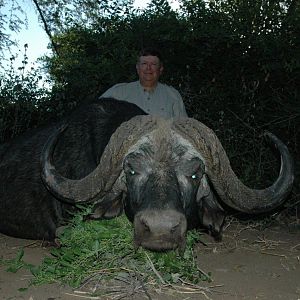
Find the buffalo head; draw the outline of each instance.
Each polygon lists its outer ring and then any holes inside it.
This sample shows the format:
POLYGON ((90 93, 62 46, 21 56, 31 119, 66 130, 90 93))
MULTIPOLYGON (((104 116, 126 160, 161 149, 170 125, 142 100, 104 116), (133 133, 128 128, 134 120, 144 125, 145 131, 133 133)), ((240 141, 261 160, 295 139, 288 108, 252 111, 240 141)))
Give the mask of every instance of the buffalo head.
POLYGON ((191 118, 167 120, 152 116, 137 116, 124 123, 114 133, 105 149, 98 166, 92 173, 79 180, 70 180, 58 174, 52 161, 52 154, 60 133, 55 133, 48 141, 42 156, 42 177, 49 190, 57 197, 68 202, 94 202, 94 212, 91 218, 110 218, 118 215, 124 210, 127 216, 134 223, 134 242, 136 247, 141 246, 153 250, 184 249, 186 232, 190 228, 202 226, 208 229, 215 238, 219 239, 225 214, 218 200, 239 211, 252 214, 270 211, 283 203, 291 189, 293 181, 293 170, 292 161, 287 148, 279 139, 270 133, 265 134, 279 151, 281 158, 281 168, 279 176, 272 186, 261 190, 252 189, 244 185, 237 177, 231 167, 227 156, 220 142, 214 132, 203 124, 191 118))

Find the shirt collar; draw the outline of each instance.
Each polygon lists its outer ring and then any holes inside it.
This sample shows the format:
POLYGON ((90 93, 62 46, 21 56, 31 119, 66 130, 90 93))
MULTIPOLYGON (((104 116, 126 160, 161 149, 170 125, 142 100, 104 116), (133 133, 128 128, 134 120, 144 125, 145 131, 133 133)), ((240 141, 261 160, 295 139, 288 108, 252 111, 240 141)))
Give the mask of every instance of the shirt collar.
POLYGON ((144 88, 141 84, 139 80, 137 81, 140 88, 142 92, 151 94, 155 93, 156 89, 157 90, 160 83, 158 82, 155 88, 149 91, 144 88))

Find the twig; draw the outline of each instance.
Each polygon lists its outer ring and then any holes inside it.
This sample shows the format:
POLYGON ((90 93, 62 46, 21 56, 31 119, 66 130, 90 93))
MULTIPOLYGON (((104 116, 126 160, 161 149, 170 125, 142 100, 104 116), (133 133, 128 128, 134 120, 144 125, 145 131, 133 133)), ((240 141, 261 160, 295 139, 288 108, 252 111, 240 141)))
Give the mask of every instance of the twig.
POLYGON ((300 244, 298 244, 296 245, 292 247, 291 246, 291 251, 292 251, 297 248, 300 247, 300 244))
POLYGON ((212 292, 212 290, 210 289, 222 287, 225 285, 221 284, 214 285, 207 287, 203 287, 196 284, 194 284, 190 282, 188 282, 180 278, 179 277, 179 281, 183 284, 184 284, 184 287, 180 287, 185 289, 189 287, 194 287, 192 288, 204 290, 208 292, 212 292))
POLYGON ((159 273, 156 269, 148 254, 145 252, 145 254, 149 262, 151 268, 156 275, 159 279, 161 282, 161 283, 165 285, 166 283, 159 273))
POLYGON ((287 259, 287 256, 286 255, 273 253, 261 251, 260 253, 262 254, 274 256, 283 257, 287 259))
POLYGON ((152 298, 144 284, 144 282, 140 275, 140 273, 136 272, 135 273, 135 274, 139 281, 144 292, 149 300, 152 300, 152 298))
POLYGON ((238 115, 229 109, 227 107, 227 110, 235 116, 244 126, 251 130, 255 132, 256 130, 256 129, 252 127, 248 124, 243 121, 238 115))
POLYGON ((267 123, 261 125, 260 128, 262 128, 268 126, 272 124, 279 124, 281 123, 290 121, 300 116, 300 114, 297 114, 293 115, 287 118, 280 117, 274 120, 267 123))
POLYGON ((225 292, 215 291, 211 290, 214 288, 223 287, 223 285, 217 285, 208 287, 204 287, 187 282, 181 279, 179 279, 180 281, 183 285, 180 286, 176 285, 172 285, 172 286, 178 293, 185 294, 195 294, 200 293, 204 295, 207 299, 212 299, 208 297, 206 293, 210 293, 211 294, 214 292, 220 293, 224 293, 225 295, 225 292))
POLYGON ((33 241, 35 242, 31 242, 23 246, 15 246, 10 249, 14 249, 27 248, 28 248, 34 245, 38 247, 37 245, 37 241, 33 241))
POLYGON ((80 298, 93 300, 97 300, 104 299, 97 296, 89 296, 81 295, 77 295, 73 293, 65 293, 66 295, 80 298))
POLYGON ((208 278, 211 278, 208 274, 197 266, 198 271, 202 274, 208 278))
MULTIPOLYGON (((286 206, 287 210, 288 209, 295 207, 299 204, 300 204, 300 200, 290 205, 286 206)), ((296 199, 298 197, 300 197, 300 194, 297 194, 293 197, 296 199)))

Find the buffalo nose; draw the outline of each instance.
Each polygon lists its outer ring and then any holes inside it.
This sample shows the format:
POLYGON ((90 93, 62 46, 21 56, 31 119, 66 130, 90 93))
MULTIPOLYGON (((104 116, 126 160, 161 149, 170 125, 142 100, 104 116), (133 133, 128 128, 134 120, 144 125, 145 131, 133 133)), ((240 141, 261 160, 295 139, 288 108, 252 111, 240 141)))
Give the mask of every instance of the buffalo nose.
POLYGON ((185 246, 185 239, 187 227, 186 217, 181 213, 176 211, 170 210, 146 210, 137 214, 134 219, 134 237, 135 247, 137 248, 140 246, 151 250, 160 251, 169 250, 178 248, 181 250, 183 250, 185 246))
POLYGON ((153 232, 157 234, 164 234, 168 233, 171 234, 175 232, 179 228, 180 224, 180 220, 172 219, 174 220, 155 220, 155 218, 148 217, 148 216, 143 215, 139 218, 137 218, 137 225, 141 227, 140 229, 144 231, 145 232, 153 232), (139 221, 140 224, 138 224, 139 221))

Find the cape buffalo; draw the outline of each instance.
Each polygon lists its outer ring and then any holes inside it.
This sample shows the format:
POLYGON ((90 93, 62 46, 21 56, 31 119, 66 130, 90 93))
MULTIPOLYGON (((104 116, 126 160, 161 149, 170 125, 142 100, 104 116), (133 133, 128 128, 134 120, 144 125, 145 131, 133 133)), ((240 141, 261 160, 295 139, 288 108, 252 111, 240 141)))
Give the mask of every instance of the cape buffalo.
POLYGON ((244 213, 255 214, 270 211, 282 204, 291 190, 293 182, 293 166, 291 157, 287 148, 277 137, 270 133, 265 134, 281 155, 281 168, 278 178, 270 187, 260 190, 251 189, 243 184, 234 173, 224 149, 213 131, 195 119, 185 118, 167 120, 154 116, 147 115, 135 105, 112 99, 103 99, 80 109, 64 121, 29 133, 7 144, 1 146, 0 151, 1 162, 0 171, 1 188, 0 193, 0 231, 6 234, 24 238, 54 240, 56 230, 69 216, 67 212, 77 203, 84 202, 93 203, 93 213, 90 217, 94 219, 116 217, 124 211, 134 227, 134 245, 158 251, 185 247, 185 236, 188 229, 201 226, 207 228, 216 238, 220 238, 222 225, 225 214, 221 203, 244 213))

